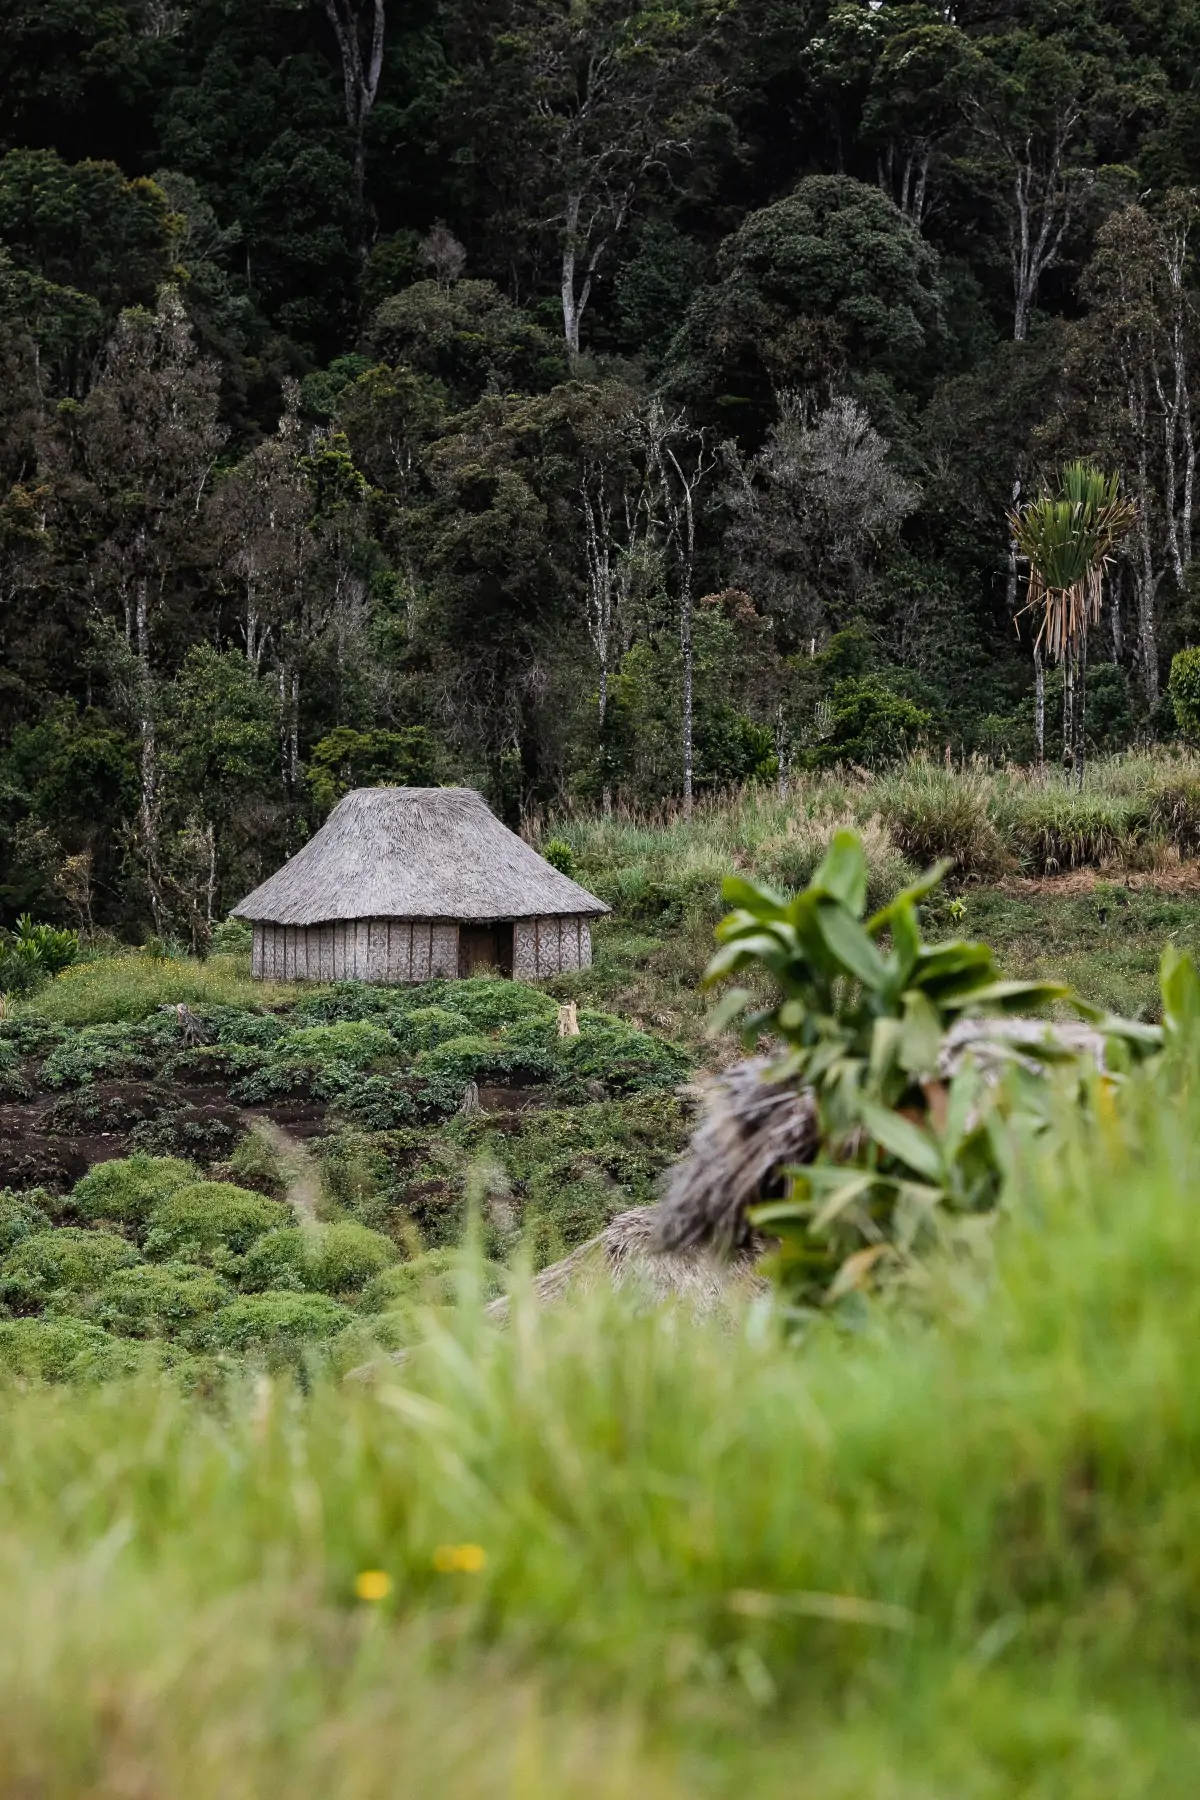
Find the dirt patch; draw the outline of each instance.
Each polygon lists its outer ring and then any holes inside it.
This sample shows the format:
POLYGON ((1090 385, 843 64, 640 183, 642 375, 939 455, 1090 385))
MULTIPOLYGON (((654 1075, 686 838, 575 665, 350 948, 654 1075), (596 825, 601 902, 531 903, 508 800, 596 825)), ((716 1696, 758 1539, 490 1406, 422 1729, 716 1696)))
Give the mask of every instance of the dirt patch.
POLYGON ((1009 877, 996 884, 997 890, 1014 898, 1052 897, 1071 898, 1089 896, 1098 887, 1120 887, 1132 892, 1144 892, 1168 895, 1200 895, 1200 861, 1166 861, 1162 867, 1149 871, 1135 871, 1117 866, 1078 869, 1060 874, 1037 877, 1009 877))
POLYGON ((319 1103, 290 1099, 251 1109, 240 1106, 205 1082, 185 1085, 131 1081, 99 1081, 71 1090, 0 1104, 0 1187, 45 1187, 55 1193, 65 1193, 92 1165, 140 1150, 185 1157, 205 1165, 227 1157, 251 1120, 274 1121, 295 1139, 311 1138, 324 1131, 326 1108, 319 1103))

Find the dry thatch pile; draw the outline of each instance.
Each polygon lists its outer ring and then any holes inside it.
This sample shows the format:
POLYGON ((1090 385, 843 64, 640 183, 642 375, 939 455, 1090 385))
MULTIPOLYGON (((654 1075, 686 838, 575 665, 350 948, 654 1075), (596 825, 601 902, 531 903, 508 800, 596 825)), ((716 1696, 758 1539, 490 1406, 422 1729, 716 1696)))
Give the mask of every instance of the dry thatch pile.
POLYGON ((553 867, 495 817, 478 793, 469 788, 370 788, 348 792, 313 838, 234 910, 246 920, 296 926, 372 918, 480 921, 607 913, 607 906, 553 867))

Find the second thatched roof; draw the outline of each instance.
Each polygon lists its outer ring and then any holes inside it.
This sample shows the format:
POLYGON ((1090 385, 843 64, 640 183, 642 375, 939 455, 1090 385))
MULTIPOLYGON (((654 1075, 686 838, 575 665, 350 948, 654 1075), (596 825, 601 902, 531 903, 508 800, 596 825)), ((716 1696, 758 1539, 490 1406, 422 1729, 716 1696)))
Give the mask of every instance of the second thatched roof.
POLYGON ((347 793, 315 836, 280 869, 234 909, 235 915, 248 920, 298 926, 372 918, 489 921, 559 915, 600 915, 610 909, 552 866, 494 816, 478 793, 469 788, 369 788, 347 793))

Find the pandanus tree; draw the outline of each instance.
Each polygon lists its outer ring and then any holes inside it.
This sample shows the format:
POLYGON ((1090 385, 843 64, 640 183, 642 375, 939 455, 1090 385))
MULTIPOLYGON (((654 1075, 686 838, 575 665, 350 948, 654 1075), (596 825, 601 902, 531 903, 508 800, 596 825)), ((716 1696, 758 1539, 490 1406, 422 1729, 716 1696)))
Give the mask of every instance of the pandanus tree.
POLYGON ((1085 680, 1088 625, 1100 620, 1104 574, 1136 516, 1135 504, 1121 495, 1119 475, 1107 474, 1081 459, 1065 467, 1058 496, 1044 494, 1009 514, 1009 524, 1018 555, 1029 563, 1025 612, 1032 613, 1037 624, 1036 655, 1044 650, 1065 668, 1064 756, 1069 756, 1077 785, 1082 787, 1085 756, 1085 680))

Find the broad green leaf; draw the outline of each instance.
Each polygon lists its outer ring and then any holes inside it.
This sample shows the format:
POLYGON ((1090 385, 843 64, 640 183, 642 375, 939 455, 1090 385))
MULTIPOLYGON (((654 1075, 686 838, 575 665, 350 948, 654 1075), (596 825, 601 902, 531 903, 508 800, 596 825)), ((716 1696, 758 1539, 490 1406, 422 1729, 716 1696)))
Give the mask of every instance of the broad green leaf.
POLYGON ((943 1026, 938 1012, 926 995, 919 990, 909 990, 904 997, 904 1013, 898 1052, 900 1064, 908 1073, 916 1075, 932 1075, 936 1071, 943 1038, 943 1026))
POLYGON ((943 1160, 938 1144, 929 1134, 894 1111, 867 1100, 861 1100, 858 1109, 862 1123, 872 1138, 884 1151, 931 1181, 941 1182, 943 1174, 943 1160))
POLYGON ((829 1196, 812 1221, 811 1228, 814 1234, 825 1230, 857 1199, 877 1185, 877 1177, 870 1174, 856 1175, 847 1180, 842 1170, 842 1182, 829 1196))
POLYGON ((844 830, 835 834, 826 856, 813 876, 811 886, 841 902, 858 918, 865 907, 867 884, 867 867, 860 840, 856 832, 844 830))
POLYGON ((871 1079, 878 1084, 894 1064, 903 1030, 902 1021, 886 1016, 876 1020, 872 1031, 869 1070, 871 1079))
POLYGON ((726 901, 731 905, 744 910, 759 918, 772 918, 784 916, 788 904, 787 899, 768 886, 739 875, 730 875, 722 882, 722 892, 726 901))
POLYGON ((1065 984, 1049 982, 1009 980, 996 980, 971 989, 959 998, 943 996, 940 1003, 948 1010, 962 1010, 968 1007, 986 1007, 1005 1012, 1024 1011, 1034 1007, 1070 998, 1070 989, 1065 984))
POLYGON ((894 915, 898 909, 914 907, 939 885, 953 866, 953 859, 945 858, 940 860, 913 883, 899 892, 891 901, 868 921, 865 928, 872 937, 876 936, 892 925, 894 915))
POLYGON ((1192 956, 1169 943, 1164 949, 1160 966, 1160 987, 1162 996, 1164 1024, 1171 1033, 1180 1037, 1195 1038, 1200 1031, 1200 980, 1192 956))
POLYGON ((826 900, 816 908, 816 921, 829 952, 841 966, 841 971, 852 975, 870 989, 879 989, 887 979, 887 967, 877 948, 858 922, 841 903, 826 900))
POLYGON ((915 965, 922 946, 922 942, 915 909, 910 903, 891 908, 890 927, 895 958, 901 987, 906 983, 915 965))
POLYGON ((721 996, 709 1019, 706 1030, 708 1036, 715 1037, 723 1031, 742 1013, 753 997, 749 989, 734 987, 721 996))

